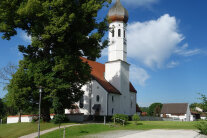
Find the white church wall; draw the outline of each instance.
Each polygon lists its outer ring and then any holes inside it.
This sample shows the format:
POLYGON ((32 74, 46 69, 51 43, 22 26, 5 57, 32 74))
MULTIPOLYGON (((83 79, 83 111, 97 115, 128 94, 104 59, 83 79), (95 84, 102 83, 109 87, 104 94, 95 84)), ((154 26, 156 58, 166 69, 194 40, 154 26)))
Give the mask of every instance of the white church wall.
MULTIPOLYGON (((96 104, 101 104, 101 108, 100 113, 101 116, 106 115, 107 115, 107 91, 95 80, 93 81, 92 90, 92 108, 95 103, 96 104), (98 94, 99 96, 99 101, 96 100, 98 94)), ((95 114, 95 111, 92 109, 92 115, 95 114)))
POLYGON ((121 95, 113 94, 110 93, 108 96, 108 115, 111 116, 114 114, 120 114, 122 109, 121 108, 123 107, 120 107, 120 99, 121 95))
MULTIPOLYGON (((84 92, 84 97, 83 95, 84 103, 83 108, 79 108, 79 113, 81 113, 85 115, 94 115, 95 113, 96 112, 92 109, 95 103, 96 104, 101 104, 100 116, 101 115, 106 115, 107 113, 107 93, 105 89, 95 80, 93 80, 91 81, 92 85, 92 89, 89 87, 91 87, 90 83, 87 84, 82 87, 82 89, 84 92), (90 89, 92 90, 91 93, 91 104, 90 101, 90 89), (99 94, 99 101, 97 101, 97 97, 99 94)), ((66 109, 65 112, 66 114, 70 114, 70 110, 66 109)), ((75 103, 79 106, 79 102, 75 103)))
POLYGON ((130 115, 134 115, 136 112, 136 93, 132 92, 130 92, 131 97, 129 98, 131 98, 130 101, 131 99, 130 108, 131 106, 130 111, 130 115))
MULTIPOLYGON (((72 114, 74 113, 75 114, 80 113, 85 115, 89 115, 90 114, 89 111, 89 102, 88 104, 89 100, 89 91, 90 83, 88 83, 86 84, 80 89, 84 91, 84 97, 83 95, 84 103, 84 107, 82 108, 78 108, 80 109, 76 110, 77 112, 72 111, 74 112, 72 113, 71 112, 71 110, 69 109, 65 109, 65 114, 72 114)), ((75 103, 75 104, 79 106, 79 102, 75 103)))
POLYGON ((105 64, 105 79, 113 85, 116 89, 120 90, 121 88, 121 81, 120 77, 121 69, 122 65, 121 67, 121 61, 118 61, 114 62, 110 62, 105 64))
MULTIPOLYGON (((84 92, 83 100, 84 100, 83 104, 83 108, 81 108, 79 109, 81 114, 82 113, 85 115, 90 115, 89 108, 89 98, 90 84, 89 83, 87 84, 82 87, 82 89, 84 92)), ((79 102, 76 104, 79 105, 79 102)))

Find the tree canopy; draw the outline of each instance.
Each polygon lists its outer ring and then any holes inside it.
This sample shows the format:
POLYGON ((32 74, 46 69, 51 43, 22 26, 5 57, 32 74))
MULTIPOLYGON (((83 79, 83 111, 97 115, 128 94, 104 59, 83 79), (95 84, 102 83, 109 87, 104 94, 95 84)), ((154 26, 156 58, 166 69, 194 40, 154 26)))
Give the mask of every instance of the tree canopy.
POLYGON ((9 40, 12 36, 17 35, 17 29, 21 29, 31 36, 32 40, 31 44, 27 46, 19 45, 19 51, 23 53, 24 57, 22 61, 20 62, 18 70, 13 76, 8 88, 8 97, 12 97, 16 106, 20 108, 27 107, 21 105, 27 105, 29 106, 37 104, 38 98, 38 87, 42 85, 43 89, 42 113, 45 121, 49 121, 49 107, 53 106, 56 114, 63 114, 65 108, 70 108, 72 104, 78 101, 83 94, 81 88, 86 82, 90 80, 90 73, 91 69, 87 63, 83 63, 80 57, 84 56, 89 59, 94 60, 100 56, 101 50, 107 46, 107 40, 103 41, 103 37, 108 28, 107 22, 106 18, 102 20, 98 18, 98 13, 104 6, 108 6, 111 0, 0 0, 0 32, 3 34, 1 38, 9 40))
POLYGON ((201 95, 200 100, 202 100, 201 105, 200 103, 200 107, 204 110, 202 111, 207 112, 207 96, 203 94, 199 94, 201 95))
POLYGON ((148 111, 148 115, 151 116, 155 116, 159 117, 162 109, 163 104, 161 103, 154 103, 150 105, 148 111))

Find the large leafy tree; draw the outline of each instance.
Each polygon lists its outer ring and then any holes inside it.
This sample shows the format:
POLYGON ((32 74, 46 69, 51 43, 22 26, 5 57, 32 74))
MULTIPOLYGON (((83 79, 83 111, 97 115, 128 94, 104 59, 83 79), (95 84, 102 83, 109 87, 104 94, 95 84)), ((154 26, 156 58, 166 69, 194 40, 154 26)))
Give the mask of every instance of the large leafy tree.
MULTIPOLYGON (((73 103, 79 100, 83 93, 80 88, 90 79, 90 68, 87 63, 83 63, 80 57, 83 56, 93 60, 100 56, 101 50, 106 47, 108 41, 103 41, 102 39, 107 28, 107 23, 106 19, 101 20, 97 18, 98 12, 101 8, 108 5, 112 0, 0 0, 0 32, 3 33, 2 39, 8 39, 17 34, 17 29, 19 28, 23 30, 32 37, 32 41, 31 45, 25 46, 19 46, 19 50, 24 54, 23 64, 19 64, 19 69, 10 82, 10 88, 9 93, 13 93, 16 92, 24 95, 25 99, 20 101, 26 100, 28 106, 32 100, 35 103, 38 99, 38 86, 42 86, 44 88, 43 93, 43 105, 42 110, 44 121, 49 121, 49 108, 53 105, 56 114, 63 114, 65 108, 70 108, 73 103), (19 72, 23 72, 26 77, 27 82, 23 85, 19 85, 15 87, 19 82, 17 83, 21 75, 18 76, 19 72), (27 94, 31 94, 29 99, 27 94)), ((20 82, 24 83, 25 80, 21 80, 20 82)), ((24 104, 23 101, 20 105, 24 104)))
POLYGON ((6 112, 4 103, 2 99, 0 97, 0 119, 1 119, 5 116, 6 112))
POLYGON ((159 117, 162 109, 163 104, 161 103, 154 103, 150 105, 148 111, 148 115, 151 116, 155 116, 159 117))

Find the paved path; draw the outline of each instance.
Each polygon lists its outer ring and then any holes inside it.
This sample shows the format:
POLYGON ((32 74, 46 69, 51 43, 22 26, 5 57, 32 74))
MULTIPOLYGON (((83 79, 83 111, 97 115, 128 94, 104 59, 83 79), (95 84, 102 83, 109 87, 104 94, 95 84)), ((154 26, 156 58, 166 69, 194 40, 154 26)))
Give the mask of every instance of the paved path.
POLYGON ((193 130, 160 130, 156 129, 158 130, 139 131, 124 130, 107 132, 102 133, 98 134, 92 135, 87 136, 86 138, 207 138, 207 136, 202 136, 198 134, 199 133, 193 130))
MULTIPOLYGON (((19 138, 34 138, 38 136, 38 133, 36 132, 34 133, 32 133, 28 135, 22 136, 19 138)), ((40 134, 41 135, 45 134, 46 133, 51 132, 55 130, 60 129, 58 128, 60 127, 57 127, 53 128, 41 131, 40 134)), ((72 124, 74 125, 69 125, 61 126, 60 128, 63 128, 65 127, 65 128, 73 126, 82 125, 84 124, 72 124)))

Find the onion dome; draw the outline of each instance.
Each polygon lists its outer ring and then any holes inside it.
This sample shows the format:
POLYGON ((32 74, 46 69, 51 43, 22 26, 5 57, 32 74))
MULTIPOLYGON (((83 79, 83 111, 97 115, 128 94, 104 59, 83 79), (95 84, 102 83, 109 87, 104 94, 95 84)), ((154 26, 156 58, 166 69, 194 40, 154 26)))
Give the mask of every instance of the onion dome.
POLYGON ((108 16, 109 22, 122 21, 125 23, 129 22, 128 21, 128 12, 122 5, 120 1, 121 0, 116 0, 116 2, 110 10, 109 9, 108 16))

